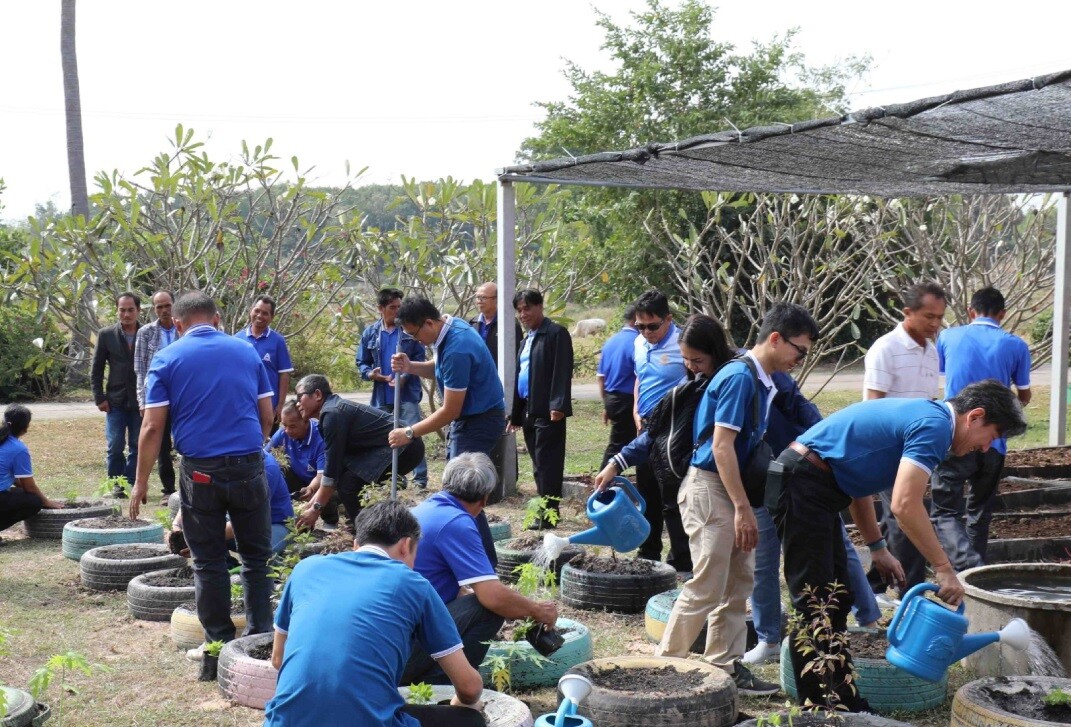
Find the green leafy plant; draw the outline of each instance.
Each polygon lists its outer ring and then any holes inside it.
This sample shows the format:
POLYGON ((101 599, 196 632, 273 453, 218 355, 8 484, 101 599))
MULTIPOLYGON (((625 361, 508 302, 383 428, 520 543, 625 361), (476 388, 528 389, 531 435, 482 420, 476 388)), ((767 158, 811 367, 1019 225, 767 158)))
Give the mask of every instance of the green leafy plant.
POLYGON ((171 530, 172 524, 172 519, 169 511, 165 509, 158 509, 154 511, 153 516, 154 520, 159 523, 164 530, 167 531, 171 530))
POLYGON ((759 715, 756 720, 756 727, 780 727, 783 723, 789 727, 793 727, 794 718, 800 716, 803 712, 801 707, 786 700, 783 711, 759 715))
POLYGON ((800 612, 795 612, 788 623, 796 649, 809 659, 801 674, 811 673, 817 677, 826 700, 826 704, 815 704, 808 698, 803 707, 844 712, 847 708, 841 699, 842 690, 848 689, 852 695, 857 693, 850 670, 840 683, 833 683, 836 673, 841 672, 848 661, 848 637, 846 633, 835 630, 832 623, 832 614, 848 591, 844 585, 835 581, 827 586, 819 588, 810 585, 804 588, 803 594, 813 614, 811 620, 805 620, 800 612))
POLYGON ((1044 696, 1042 701, 1047 706, 1055 707, 1060 706, 1071 706, 1071 694, 1056 686, 1044 696))
POLYGON ((501 645, 501 653, 489 654, 480 665, 489 669, 492 683, 496 691, 507 693, 511 691, 512 668, 517 664, 528 662, 541 669, 549 660, 525 644, 515 643, 501 645))
POLYGON ((408 687, 408 693, 405 701, 411 704, 421 705, 430 703, 434 696, 433 691, 433 687, 427 683, 421 682, 422 683, 412 684, 408 687))
POLYGON ((204 650, 207 655, 218 658, 221 651, 225 644, 222 640, 218 640, 206 643, 204 650))
POLYGON ((286 449, 282 446, 270 448, 269 453, 276 461, 284 472, 289 471, 291 464, 286 449))
POLYGON ((86 676, 92 676, 94 672, 107 672, 112 670, 104 665, 90 663, 84 655, 73 651, 68 651, 62 654, 57 654, 50 657, 43 666, 36 670, 29 682, 29 689, 35 700, 39 700, 58 675, 60 687, 58 699, 55 712, 57 724, 62 724, 63 718, 63 700, 66 693, 77 694, 78 690, 66 682, 68 677, 72 672, 79 672, 86 676))
POLYGON ((68 507, 76 505, 77 501, 79 497, 79 493, 77 489, 72 489, 65 492, 65 502, 68 507))
POLYGON ((98 496, 108 496, 114 491, 121 491, 128 496, 130 492, 130 485, 125 476, 119 476, 107 478, 102 481, 96 492, 98 496))
POLYGON ((300 553, 303 547, 314 542, 314 537, 310 531, 298 527, 296 518, 288 518, 285 524, 288 531, 286 540, 287 544, 283 552, 276 557, 269 568, 269 575, 277 584, 277 588, 281 588, 301 559, 300 553))
POLYGON ((230 587, 231 601, 234 602, 239 602, 243 600, 244 596, 244 589, 242 583, 232 583, 230 587))
MULTIPOLYGON (((514 567, 513 572, 518 574, 516 585, 518 592, 529 598, 544 596, 553 599, 556 589, 556 576, 554 570, 538 566, 530 561, 514 567)), ((537 624, 529 616, 515 626, 513 632, 513 641, 519 641, 525 638, 527 634, 537 624)))
POLYGON ((533 497, 528 501, 522 523, 522 528, 527 529, 537 524, 540 531, 546 522, 555 527, 561 519, 559 513, 555 506, 561 498, 549 496, 533 497))

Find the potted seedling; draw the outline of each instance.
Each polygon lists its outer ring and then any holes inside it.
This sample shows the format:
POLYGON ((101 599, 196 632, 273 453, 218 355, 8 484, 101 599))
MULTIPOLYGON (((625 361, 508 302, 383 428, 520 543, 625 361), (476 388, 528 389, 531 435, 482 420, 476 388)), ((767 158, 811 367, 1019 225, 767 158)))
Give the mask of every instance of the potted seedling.
POLYGON ((409 685, 406 697, 407 703, 417 705, 429 704, 434 697, 434 691, 432 686, 424 682, 409 685))
POLYGON ((84 655, 73 651, 68 651, 62 654, 55 654, 48 659, 45 664, 35 671, 29 682, 29 689, 34 699, 39 701, 42 696, 57 677, 60 685, 60 689, 55 712, 58 725, 62 725, 64 697, 65 693, 78 694, 77 689, 67 682, 68 677, 77 672, 89 677, 96 673, 112 671, 109 667, 99 664, 90 663, 84 655))
POLYGON ((224 646, 223 640, 216 640, 205 644, 204 651, 202 656, 201 669, 198 679, 200 681, 215 681, 217 677, 219 655, 224 646))

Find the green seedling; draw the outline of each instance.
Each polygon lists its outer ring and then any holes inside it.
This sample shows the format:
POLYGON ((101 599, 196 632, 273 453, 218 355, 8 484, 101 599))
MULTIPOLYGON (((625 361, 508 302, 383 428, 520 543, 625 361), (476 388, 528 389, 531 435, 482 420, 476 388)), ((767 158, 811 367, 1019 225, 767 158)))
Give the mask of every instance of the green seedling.
POLYGON ((288 533, 286 540, 286 546, 282 553, 273 560, 269 568, 269 576, 276 581, 278 589, 282 587, 300 560, 300 552, 303 546, 310 544, 314 541, 313 535, 307 530, 298 528, 296 518, 289 518, 285 523, 288 533))
POLYGON ((1046 706, 1056 707, 1061 706, 1071 706, 1071 694, 1058 687, 1051 689, 1043 698, 1043 701, 1046 706))
POLYGON ((244 598, 244 591, 242 583, 232 583, 230 587, 231 601, 234 602, 241 602, 244 598))
POLYGON ((280 446, 269 449, 269 453, 276 461, 284 472, 288 471, 290 468, 290 460, 285 448, 285 447, 280 446))
POLYGON ((811 658, 803 669, 803 674, 810 673, 817 677, 826 701, 824 705, 813 704, 809 698, 803 706, 807 708, 843 711, 848 708, 841 701, 840 690, 846 687, 853 694, 858 693, 851 672, 839 683, 833 683, 834 676, 848 661, 848 635, 833 628, 832 617, 833 610, 839 607, 840 600, 847 592, 845 586, 835 581, 822 589, 806 586, 803 593, 814 616, 807 622, 799 612, 795 612, 789 622, 789 631, 799 652, 811 658), (825 598, 820 594, 820 590, 826 591, 825 598))
POLYGON ((117 476, 103 480, 95 493, 100 496, 106 496, 110 495, 115 491, 121 491, 129 497, 130 491, 130 484, 124 476, 117 476))
POLYGON ((480 665, 489 669, 492 683, 496 691, 506 693, 511 691, 512 667, 519 663, 528 662, 540 668, 550 661, 526 644, 517 643, 499 644, 498 646, 504 653, 488 655, 480 665))
POLYGON ((164 509, 158 509, 154 511, 153 516, 156 522, 158 522, 165 531, 171 530, 172 523, 172 519, 168 510, 164 509))
POLYGON ((61 726, 63 722, 63 702, 65 694, 77 695, 78 691, 71 685, 67 683, 67 677, 74 672, 79 672, 86 676, 92 676, 94 672, 107 672, 112 670, 104 665, 89 663, 85 656, 73 651, 68 651, 62 654, 56 654, 49 658, 43 666, 36 670, 29 682, 29 688, 34 699, 39 701, 58 674, 60 686, 59 695, 56 708, 56 723, 61 726))
POLYGON ((430 703, 434 697, 432 685, 423 682, 409 685, 406 701, 411 704, 421 705, 430 703))
POLYGON ((65 500, 67 505, 71 506, 75 505, 79 496, 79 492, 73 489, 69 490, 65 493, 65 500))
POLYGON ((218 658, 221 651, 225 644, 221 639, 216 641, 208 642, 205 646, 205 653, 212 657, 218 658))
POLYGON ((524 517, 522 521, 522 527, 526 529, 538 523, 540 531, 545 522, 555 527, 560 521, 560 516, 558 511, 554 506, 561 498, 549 496, 531 498, 527 503, 524 517))

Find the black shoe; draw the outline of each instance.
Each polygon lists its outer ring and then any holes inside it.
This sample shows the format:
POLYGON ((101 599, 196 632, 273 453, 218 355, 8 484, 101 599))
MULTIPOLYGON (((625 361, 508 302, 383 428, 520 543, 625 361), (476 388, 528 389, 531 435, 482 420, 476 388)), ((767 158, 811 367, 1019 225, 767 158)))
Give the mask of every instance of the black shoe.
POLYGON ((112 493, 112 497, 116 499, 128 499, 127 493, 122 489, 113 489, 112 493))
POLYGON ((544 519, 538 519, 525 529, 536 531, 542 530, 551 530, 556 528, 556 525, 544 519))
POLYGON ((779 685, 765 681, 755 676, 741 661, 734 661, 734 670, 732 676, 739 693, 751 696, 770 696, 776 694, 780 691, 779 685))

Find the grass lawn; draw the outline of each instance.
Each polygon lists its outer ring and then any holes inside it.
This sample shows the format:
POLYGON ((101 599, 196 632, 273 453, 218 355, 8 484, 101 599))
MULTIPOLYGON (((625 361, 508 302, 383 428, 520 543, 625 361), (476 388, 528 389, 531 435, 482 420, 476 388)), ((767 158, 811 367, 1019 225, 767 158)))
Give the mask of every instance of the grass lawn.
MULTIPOLYGON (((24 688, 34 672, 52 655, 72 650, 109 669, 90 676, 67 675, 64 689, 57 678, 42 699, 56 710, 62 694, 64 725, 260 725, 263 713, 225 702, 215 685, 196 682, 197 669, 169 641, 168 624, 132 620, 127 611, 124 593, 102 594, 80 588, 77 563, 61 557, 59 542, 24 539, 20 525, 3 532, 4 544, 0 548, 0 630, 11 632, 7 656, 0 656, 0 684, 24 688)), ((33 424, 25 439, 33 455, 38 482, 53 497, 93 494, 104 476, 103 418, 73 421, 44 421, 33 424)), ((596 656, 651 653, 652 646, 645 637, 642 615, 622 616, 562 609, 562 615, 580 620, 592 629, 596 656)), ((576 402, 576 414, 569 426, 567 473, 592 473, 598 469, 607 434, 597 402, 576 402)), ((1041 446, 1047 443, 1048 391, 1039 388, 1027 411, 1031 426, 1027 434, 1012 442, 1014 447, 1041 446)), ((529 458, 520 455, 521 493, 492 508, 519 531, 526 499, 534 494, 529 458)), ((516 695, 528 702, 536 716, 556 708, 553 688, 516 695)), ((816 400, 825 415, 858 400, 857 392, 825 392, 816 400)), ((901 718, 918 725, 948 725, 948 706, 901 718)), ((754 716, 777 708, 779 700, 741 699, 741 710, 754 716)), ((581 504, 569 502, 562 509, 568 524, 587 527, 581 504)), ((971 675, 958 666, 951 671, 950 691, 968 681, 971 675)), ((436 447, 430 465, 434 483, 442 468, 441 447, 436 447)), ((760 667, 759 675, 777 681, 777 664, 760 667)), ((159 482, 152 478, 150 494, 159 494, 159 482)))

